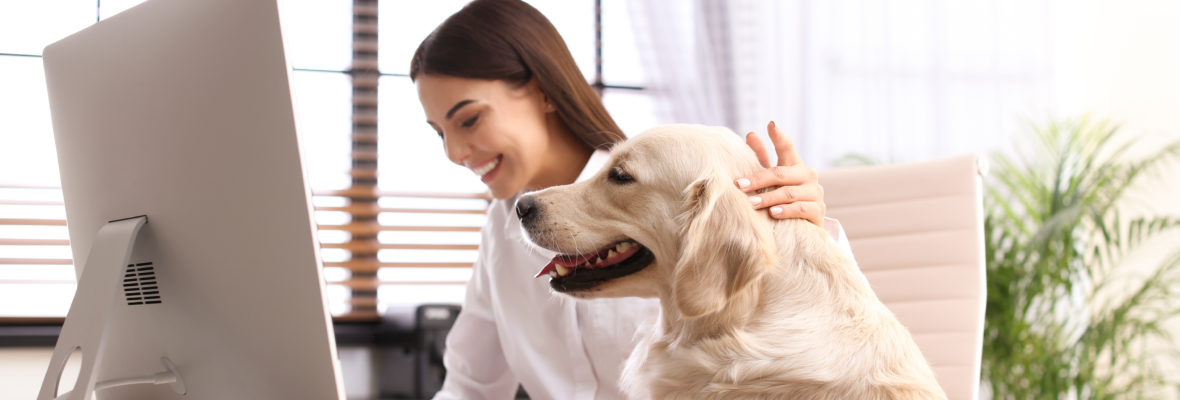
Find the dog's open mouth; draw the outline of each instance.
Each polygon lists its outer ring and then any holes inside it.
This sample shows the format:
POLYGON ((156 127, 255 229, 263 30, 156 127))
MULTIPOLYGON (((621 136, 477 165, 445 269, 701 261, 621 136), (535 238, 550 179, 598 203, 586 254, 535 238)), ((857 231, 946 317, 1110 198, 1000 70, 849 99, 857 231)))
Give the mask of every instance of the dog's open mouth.
POLYGON ((558 254, 535 277, 551 276, 550 285, 553 289, 562 292, 567 292, 590 289, 604 282, 640 271, 654 261, 654 254, 645 247, 632 240, 624 240, 602 248, 594 252, 578 255, 558 254))

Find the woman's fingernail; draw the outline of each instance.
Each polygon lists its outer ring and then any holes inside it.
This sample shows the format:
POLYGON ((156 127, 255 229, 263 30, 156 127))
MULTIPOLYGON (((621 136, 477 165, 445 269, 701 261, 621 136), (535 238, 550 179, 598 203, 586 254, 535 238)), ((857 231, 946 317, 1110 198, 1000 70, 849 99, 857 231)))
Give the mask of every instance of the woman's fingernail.
POLYGON ((770 127, 773 128, 771 129, 776 128, 776 124, 773 120, 771 121, 770 122, 770 127))
POLYGON ((745 178, 738 178, 736 182, 738 186, 738 187, 743 189, 749 186, 751 182, 747 179, 745 178))
POLYGON ((783 211, 781 207, 775 206, 770 208, 770 213, 775 216, 781 215, 783 211))
POLYGON ((750 196, 749 199, 750 203, 755 206, 761 204, 762 200, 759 196, 750 196))

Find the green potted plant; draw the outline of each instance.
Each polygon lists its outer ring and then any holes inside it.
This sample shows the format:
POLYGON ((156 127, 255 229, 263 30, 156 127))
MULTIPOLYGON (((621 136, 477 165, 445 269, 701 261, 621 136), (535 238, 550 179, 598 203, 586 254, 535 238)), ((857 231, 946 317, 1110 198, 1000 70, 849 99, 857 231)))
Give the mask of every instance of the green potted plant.
POLYGON ((1128 157, 1134 142, 1121 136, 1117 126, 1085 117, 1034 127, 1030 143, 1021 144, 1022 154, 994 156, 992 169, 985 181, 985 217, 988 291, 982 367, 983 386, 997 399, 1118 399, 1176 397, 1177 376, 1167 376, 1160 363, 1179 360, 1171 333, 1163 327, 1165 322, 1180 313, 1180 252, 1174 244, 1168 257, 1146 269, 1146 276, 1135 276, 1127 258, 1155 238, 1174 236, 1180 229, 1180 215, 1131 216, 1127 203, 1137 185, 1150 182, 1180 190, 1180 178, 1159 176, 1159 167, 1180 159, 1180 141, 1158 147, 1145 157, 1128 157))

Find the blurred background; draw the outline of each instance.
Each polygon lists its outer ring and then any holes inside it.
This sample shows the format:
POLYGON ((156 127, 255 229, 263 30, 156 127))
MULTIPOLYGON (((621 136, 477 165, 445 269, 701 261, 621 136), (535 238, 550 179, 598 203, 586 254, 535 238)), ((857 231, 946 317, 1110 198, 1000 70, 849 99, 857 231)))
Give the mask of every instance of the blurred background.
MULTIPOLYGON (((1134 145, 1119 160, 1146 156, 1180 139, 1180 2, 1167 0, 730 0, 530 0, 559 30, 589 82, 599 88, 607 108, 629 136, 661 123, 703 123, 766 135, 766 123, 773 120, 793 138, 804 161, 819 170, 860 165, 916 162, 967 153, 1004 155, 1034 162, 1038 156, 1036 132, 1058 121, 1077 121, 1083 114, 1118 126, 1117 140, 1134 145)), ((333 315, 341 321, 374 321, 404 304, 461 302, 477 247, 486 199, 484 186, 467 169, 447 162, 439 138, 428 125, 407 72, 412 51, 435 26, 466 3, 460 0, 412 1, 380 0, 373 9, 357 10, 352 1, 280 0, 297 116, 309 182, 313 188, 333 315), (372 125, 374 149, 355 148, 354 50, 358 47, 353 24, 360 14, 374 17, 377 37, 364 43, 376 59, 375 112, 363 118, 372 125), (358 159, 369 160, 380 196, 375 245, 363 248, 372 259, 359 264, 352 238, 359 228, 346 191, 356 183, 358 159)), ((0 0, 0 323, 18 325, 60 320, 66 313, 75 287, 40 55, 43 46, 137 4, 138 0, 0 0)), ((1129 216, 1180 215, 1180 168, 1173 162, 1161 164, 1117 206, 1129 216)), ((1147 277, 1179 247, 1176 232, 1163 228, 1124 262, 1127 276, 1147 277)), ((1176 357, 1162 363, 1164 371, 1178 371, 1176 357)), ((1073 397, 1102 397, 1075 390, 1073 397)), ((1176 397, 1175 386, 1163 396, 1176 397)))

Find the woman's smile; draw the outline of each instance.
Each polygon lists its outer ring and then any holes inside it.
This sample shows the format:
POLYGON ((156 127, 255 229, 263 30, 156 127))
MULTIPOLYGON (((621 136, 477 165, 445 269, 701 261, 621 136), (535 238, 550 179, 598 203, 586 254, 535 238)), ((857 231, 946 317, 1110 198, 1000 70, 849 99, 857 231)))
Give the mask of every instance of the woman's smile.
POLYGON ((445 154, 454 163, 470 170, 490 189, 492 197, 505 199, 523 190, 534 190, 573 182, 594 150, 570 133, 554 112, 548 111, 546 97, 535 80, 518 86, 502 80, 486 80, 427 74, 419 76, 416 81, 421 102, 429 125, 441 138, 445 154))
POLYGON ((486 184, 496 177, 499 171, 499 167, 503 159, 503 155, 502 154, 479 166, 470 168, 476 175, 480 176, 482 181, 486 184))

